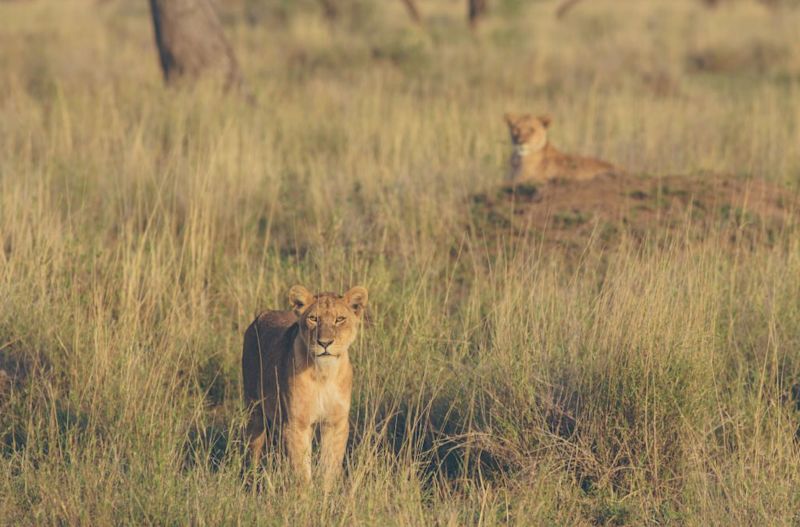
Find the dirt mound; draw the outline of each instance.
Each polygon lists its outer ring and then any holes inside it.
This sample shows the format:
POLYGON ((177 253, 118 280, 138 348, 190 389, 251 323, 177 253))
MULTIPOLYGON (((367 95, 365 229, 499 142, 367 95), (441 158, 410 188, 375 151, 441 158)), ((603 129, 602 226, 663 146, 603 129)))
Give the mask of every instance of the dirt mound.
POLYGON ((529 184, 507 185, 472 197, 472 228, 485 236, 532 237, 546 244, 583 248, 590 240, 605 245, 615 244, 624 236, 636 239, 664 239, 666 235, 679 229, 693 239, 702 237, 709 232, 729 229, 734 240, 744 238, 768 243, 777 238, 776 234, 794 226, 798 218, 800 199, 798 193, 764 181, 738 179, 731 176, 708 174, 656 177, 608 174, 589 181, 555 181, 538 185, 529 184))

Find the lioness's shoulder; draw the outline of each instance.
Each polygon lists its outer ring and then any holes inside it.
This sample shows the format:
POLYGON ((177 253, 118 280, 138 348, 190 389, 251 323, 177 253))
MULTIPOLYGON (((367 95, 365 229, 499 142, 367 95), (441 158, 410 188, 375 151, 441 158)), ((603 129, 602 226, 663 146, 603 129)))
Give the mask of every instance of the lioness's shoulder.
POLYGON ((255 319, 254 323, 264 327, 277 328, 288 328, 297 322, 297 315, 292 311, 276 311, 271 310, 260 313, 255 319))
POLYGON ((245 341, 252 339, 262 340, 267 339, 274 341, 279 340, 297 322, 297 317, 293 311, 266 311, 259 314, 246 330, 245 335, 245 341))

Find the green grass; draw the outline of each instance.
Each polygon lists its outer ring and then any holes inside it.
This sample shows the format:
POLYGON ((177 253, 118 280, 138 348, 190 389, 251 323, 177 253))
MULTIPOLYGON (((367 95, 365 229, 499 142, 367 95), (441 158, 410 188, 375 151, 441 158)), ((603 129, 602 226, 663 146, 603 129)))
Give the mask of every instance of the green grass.
POLYGON ((469 229, 471 196, 503 181, 508 150, 502 115, 506 111, 550 112, 554 142, 564 150, 608 158, 639 174, 725 172, 797 188, 799 173, 800 55, 792 44, 800 13, 789 9, 778 18, 748 1, 710 13, 691 2, 585 2, 559 24, 552 19, 555 2, 505 2, 476 37, 465 28, 462 6, 439 0, 419 0, 430 27, 426 35, 409 26, 401 5, 352 3, 354 11, 333 27, 321 18, 315 3, 229 4, 223 17, 257 104, 207 90, 175 92, 162 88, 145 2, 0 2, 0 310, 0 367, 20 367, 26 375, 0 403, 0 515, 7 524, 308 525, 532 525, 792 525, 800 521, 800 451, 797 444, 800 325, 800 241, 786 234, 763 244, 732 244, 725 230, 691 241, 675 238, 562 252, 469 229), (242 480, 240 352, 243 332, 258 310, 285 306, 288 287, 298 282, 319 290, 341 290, 358 283, 370 288, 370 318, 351 354, 356 373, 345 479, 332 497, 294 486, 280 458, 269 458, 257 493, 242 480), (786 50, 757 71, 693 72, 686 61, 690 53, 711 48, 742 49, 755 42, 786 50), (671 96, 653 92, 646 79, 663 72, 678 88, 671 96))

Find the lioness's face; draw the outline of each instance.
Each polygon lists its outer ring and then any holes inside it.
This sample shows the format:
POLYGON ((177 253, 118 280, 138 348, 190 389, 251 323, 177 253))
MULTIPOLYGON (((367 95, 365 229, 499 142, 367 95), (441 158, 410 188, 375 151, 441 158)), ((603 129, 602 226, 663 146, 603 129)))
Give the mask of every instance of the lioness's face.
POLYGON ((354 287, 343 295, 332 293, 322 293, 314 295, 302 286, 293 286, 289 293, 290 301, 298 318, 299 334, 309 354, 316 360, 326 360, 339 358, 349 347, 355 339, 367 302, 367 290, 362 287, 354 287))
POLYGON ((545 116, 536 117, 529 114, 516 115, 514 114, 506 114, 505 117, 516 153, 523 155, 544 148, 547 142, 547 128, 551 121, 549 117, 545 116))

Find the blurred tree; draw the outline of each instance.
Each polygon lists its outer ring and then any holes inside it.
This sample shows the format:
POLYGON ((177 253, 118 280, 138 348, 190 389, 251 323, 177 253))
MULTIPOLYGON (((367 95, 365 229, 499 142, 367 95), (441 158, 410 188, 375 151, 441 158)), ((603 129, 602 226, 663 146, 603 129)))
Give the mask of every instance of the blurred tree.
MULTIPOLYGON (((770 9, 777 9, 783 7, 797 7, 800 3, 798 0, 755 0, 759 3, 770 9)), ((710 8, 714 8, 725 3, 733 3, 729 0, 700 0, 704 5, 710 8)))
POLYGON ((241 74, 233 51, 223 32, 221 24, 209 0, 150 0, 150 5, 159 57, 166 82, 172 84, 188 81, 193 82, 202 77, 213 77, 222 82, 225 88, 238 87, 241 83, 241 74))
POLYGON ((487 10, 487 0, 468 0, 468 17, 470 25, 472 29, 476 29, 479 19, 483 17, 487 10))
MULTIPOLYGON (((339 17, 341 8, 341 2, 338 0, 320 0, 324 15, 329 19, 333 20, 339 17)), ((403 3, 412 21, 418 24, 422 24, 422 18, 414 0, 402 0, 403 3)))
POLYGON ((577 5, 581 0, 564 0, 558 7, 556 11, 556 17, 560 19, 565 17, 571 9, 577 5))
POLYGON ((403 0, 410 17, 415 23, 420 24, 422 23, 422 18, 414 0, 403 0))
MULTIPOLYGON (((783 6, 795 6, 800 5, 800 1, 796 0, 756 0, 757 3, 761 4, 770 9, 776 9, 783 6)), ((563 0, 556 10, 556 17, 560 19, 565 17, 581 0, 563 0)), ((732 0, 699 0, 704 6, 711 8, 715 8, 724 3, 732 3, 732 0)))
POLYGON ((338 18, 339 14, 339 7, 334 0, 319 0, 322 7, 325 17, 331 20, 338 18))

